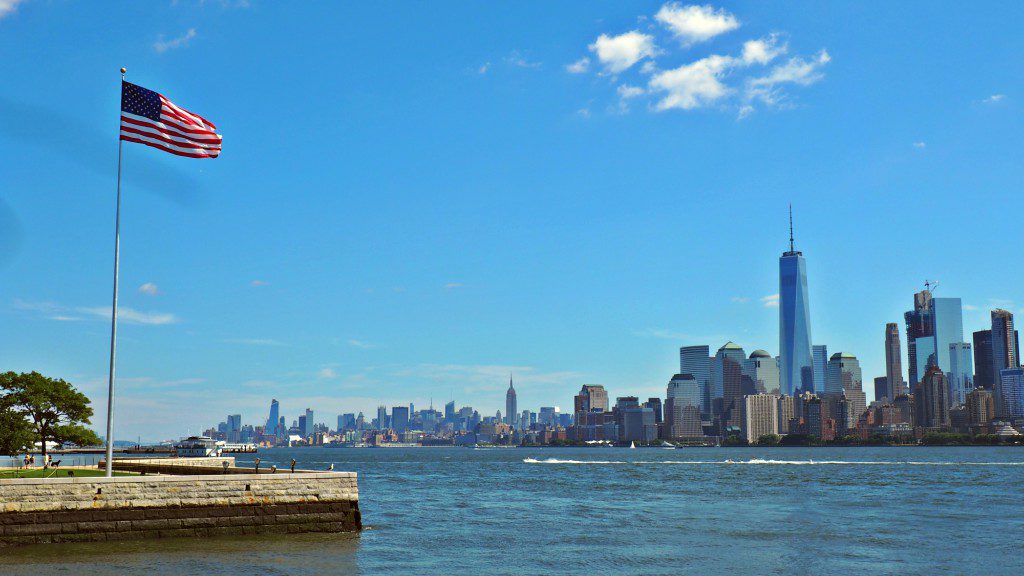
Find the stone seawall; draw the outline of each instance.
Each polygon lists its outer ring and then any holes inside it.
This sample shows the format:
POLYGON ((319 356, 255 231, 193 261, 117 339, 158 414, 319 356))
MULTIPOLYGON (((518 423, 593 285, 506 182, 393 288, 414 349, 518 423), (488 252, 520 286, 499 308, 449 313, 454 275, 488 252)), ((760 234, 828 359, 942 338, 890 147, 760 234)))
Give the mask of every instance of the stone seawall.
POLYGON ((348 532, 361 530, 356 473, 343 472, 297 472, 272 474, 241 474, 189 476, 129 476, 105 478, 13 479, 0 481, 0 547, 23 544, 237 534, 305 532, 348 532))

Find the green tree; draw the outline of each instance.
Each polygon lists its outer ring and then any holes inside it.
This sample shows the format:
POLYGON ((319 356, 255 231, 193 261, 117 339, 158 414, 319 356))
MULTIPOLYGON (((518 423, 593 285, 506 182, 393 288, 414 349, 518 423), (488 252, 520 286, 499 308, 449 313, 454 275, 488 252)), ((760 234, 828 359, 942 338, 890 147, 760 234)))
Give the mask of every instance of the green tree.
POLYGON ((34 439, 32 428, 22 413, 0 406, 0 454, 15 456, 24 449, 32 446, 34 439))
POLYGON ((92 430, 87 427, 93 414, 89 399, 66 381, 46 377, 36 372, 18 374, 13 372, 0 374, 0 391, 4 392, 0 399, 0 404, 21 415, 29 421, 34 437, 40 442, 44 463, 47 456, 47 441, 60 443, 69 442, 81 445, 98 445, 101 441, 92 430))
POLYGON ((760 446, 775 446, 780 444, 782 437, 778 435, 774 434, 766 434, 760 436, 757 441, 756 444, 760 446))

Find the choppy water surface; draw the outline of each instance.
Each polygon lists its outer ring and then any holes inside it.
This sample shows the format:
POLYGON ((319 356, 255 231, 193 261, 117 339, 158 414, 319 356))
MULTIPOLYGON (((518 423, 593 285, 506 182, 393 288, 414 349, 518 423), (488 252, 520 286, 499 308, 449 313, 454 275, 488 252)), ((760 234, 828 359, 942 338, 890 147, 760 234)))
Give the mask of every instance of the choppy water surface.
MULTIPOLYGON (((1024 568, 1024 449, 980 448, 690 449, 474 449, 458 448, 384 449, 274 449, 260 452, 263 465, 285 467, 294 457, 302 468, 358 471, 365 532, 358 536, 310 535, 43 546, 0 551, 0 573, 151 574, 527 574, 547 572, 613 574, 818 574, 822 573, 909 574, 1021 573, 1024 568)), ((238 465, 250 464, 254 455, 238 455, 238 465)))

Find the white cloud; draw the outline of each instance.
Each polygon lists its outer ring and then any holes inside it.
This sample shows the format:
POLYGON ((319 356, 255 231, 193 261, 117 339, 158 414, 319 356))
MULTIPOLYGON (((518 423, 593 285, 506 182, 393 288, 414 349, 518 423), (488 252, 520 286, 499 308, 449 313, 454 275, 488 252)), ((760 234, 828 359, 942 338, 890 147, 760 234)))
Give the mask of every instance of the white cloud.
POLYGON ((334 369, 326 367, 318 371, 317 377, 323 379, 329 379, 334 378, 338 375, 334 369))
POLYGON ((637 31, 632 31, 612 37, 602 33, 594 43, 589 46, 590 50, 595 53, 598 59, 604 66, 607 73, 615 74, 625 71, 642 59, 653 57, 656 53, 653 37, 637 31))
MULTIPOLYGON (((169 313, 139 311, 128 307, 118 306, 118 321, 131 324, 152 325, 165 325, 178 323, 179 319, 174 315, 169 313)), ((80 313, 90 315, 102 319, 109 319, 111 316, 111 307, 82 307, 75 309, 80 313)))
POLYGON ((917 141, 913 143, 913 147, 917 148, 918 149, 922 149, 926 147, 928 145, 923 141, 917 141))
POLYGON ((0 19, 4 18, 14 12, 18 4, 22 2, 22 0, 0 0, 0 19))
POLYGON ((780 296, 776 293, 762 297, 760 300, 764 307, 779 307, 779 300, 780 296))
POLYGON ((191 40, 196 37, 196 30, 193 28, 189 28, 186 33, 176 38, 165 40, 162 35, 158 39, 153 45, 154 50, 158 53, 163 53, 169 50, 185 47, 187 47, 191 40))
POLYGON ((732 297, 730 302, 737 303, 746 303, 750 300, 749 299, 748 297, 732 297))
POLYGON ((991 104, 995 104, 1000 102, 1005 99, 1005 94, 994 94, 981 101, 984 103, 991 104))
POLYGON ((464 284, 460 282, 449 282, 444 285, 445 290, 451 290, 461 288, 465 285, 464 284))
POLYGON ((683 44, 687 45, 706 41, 721 34, 737 29, 741 25, 736 17, 723 9, 716 10, 711 4, 702 6, 696 5, 683 6, 676 2, 671 2, 662 6, 654 17, 670 30, 683 44))
POLYGON ((364 349, 368 349, 375 348, 375 345, 367 342, 356 339, 349 339, 347 342, 348 345, 357 348, 364 349))
POLYGON ((148 295, 154 296, 160 294, 158 286, 154 283, 147 282, 142 285, 138 288, 138 292, 148 295))
POLYGON ((649 85, 652 92, 662 92, 666 94, 656 103, 656 110, 661 111, 675 108, 689 110, 712 103, 728 95, 733 91, 722 82, 723 75, 733 64, 733 59, 727 56, 713 55, 673 69, 661 72, 651 78, 649 85))
POLYGON ((968 311, 974 311, 979 310, 979 307, 975 305, 968 304, 964 304, 963 306, 963 310, 968 311))
POLYGON ((485 62, 485 63, 481 65, 478 69, 478 73, 481 74, 486 74, 488 71, 490 66, 490 62, 485 62))
POLYGON ((518 51, 514 51, 503 60, 508 64, 516 67, 525 68, 538 68, 543 64, 539 62, 531 62, 523 55, 518 51))
POLYGON ((585 119, 589 119, 591 115, 589 108, 581 108, 576 111, 576 115, 577 115, 585 119))
POLYGON ((587 57, 583 57, 575 62, 565 66, 567 72, 574 74, 581 74, 587 72, 589 68, 591 60, 587 57))
POLYGON ((256 287, 267 286, 268 282, 262 280, 256 279, 257 280, 252 280, 250 283, 251 286, 256 287))
POLYGON ((831 58, 826 50, 821 50, 814 58, 807 60, 800 57, 793 57, 783 64, 777 65, 765 76, 749 79, 747 83, 745 96, 748 101, 759 100, 768 105, 774 105, 780 103, 785 97, 778 86, 785 84, 794 84, 804 86, 812 84, 822 79, 824 75, 821 68, 830 62, 831 58))
POLYGON ((741 57, 744 63, 748 65, 756 64, 765 65, 772 61, 778 56, 785 53, 789 49, 786 44, 779 44, 777 35, 772 35, 759 39, 749 40, 744 43, 741 57))
POLYGON ((639 97, 645 94, 647 92, 641 87, 624 84, 617 87, 617 91, 619 98, 618 108, 613 111, 623 114, 629 112, 629 100, 639 97))

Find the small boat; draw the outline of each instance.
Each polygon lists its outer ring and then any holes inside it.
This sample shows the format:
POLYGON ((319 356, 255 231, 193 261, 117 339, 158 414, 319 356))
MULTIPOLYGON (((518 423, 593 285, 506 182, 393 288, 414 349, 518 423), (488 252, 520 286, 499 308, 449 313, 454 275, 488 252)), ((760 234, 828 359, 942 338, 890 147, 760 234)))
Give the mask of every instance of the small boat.
POLYGON ((635 443, 631 441, 630 447, 628 448, 633 449, 635 449, 636 448, 635 443))
POLYGON ((675 449, 676 447, 670 443, 666 442, 663 441, 661 445, 662 450, 663 449, 675 449))
POLYGON ((175 455, 178 457, 219 457, 222 455, 225 442, 214 440, 207 436, 191 436, 175 444, 175 455))

